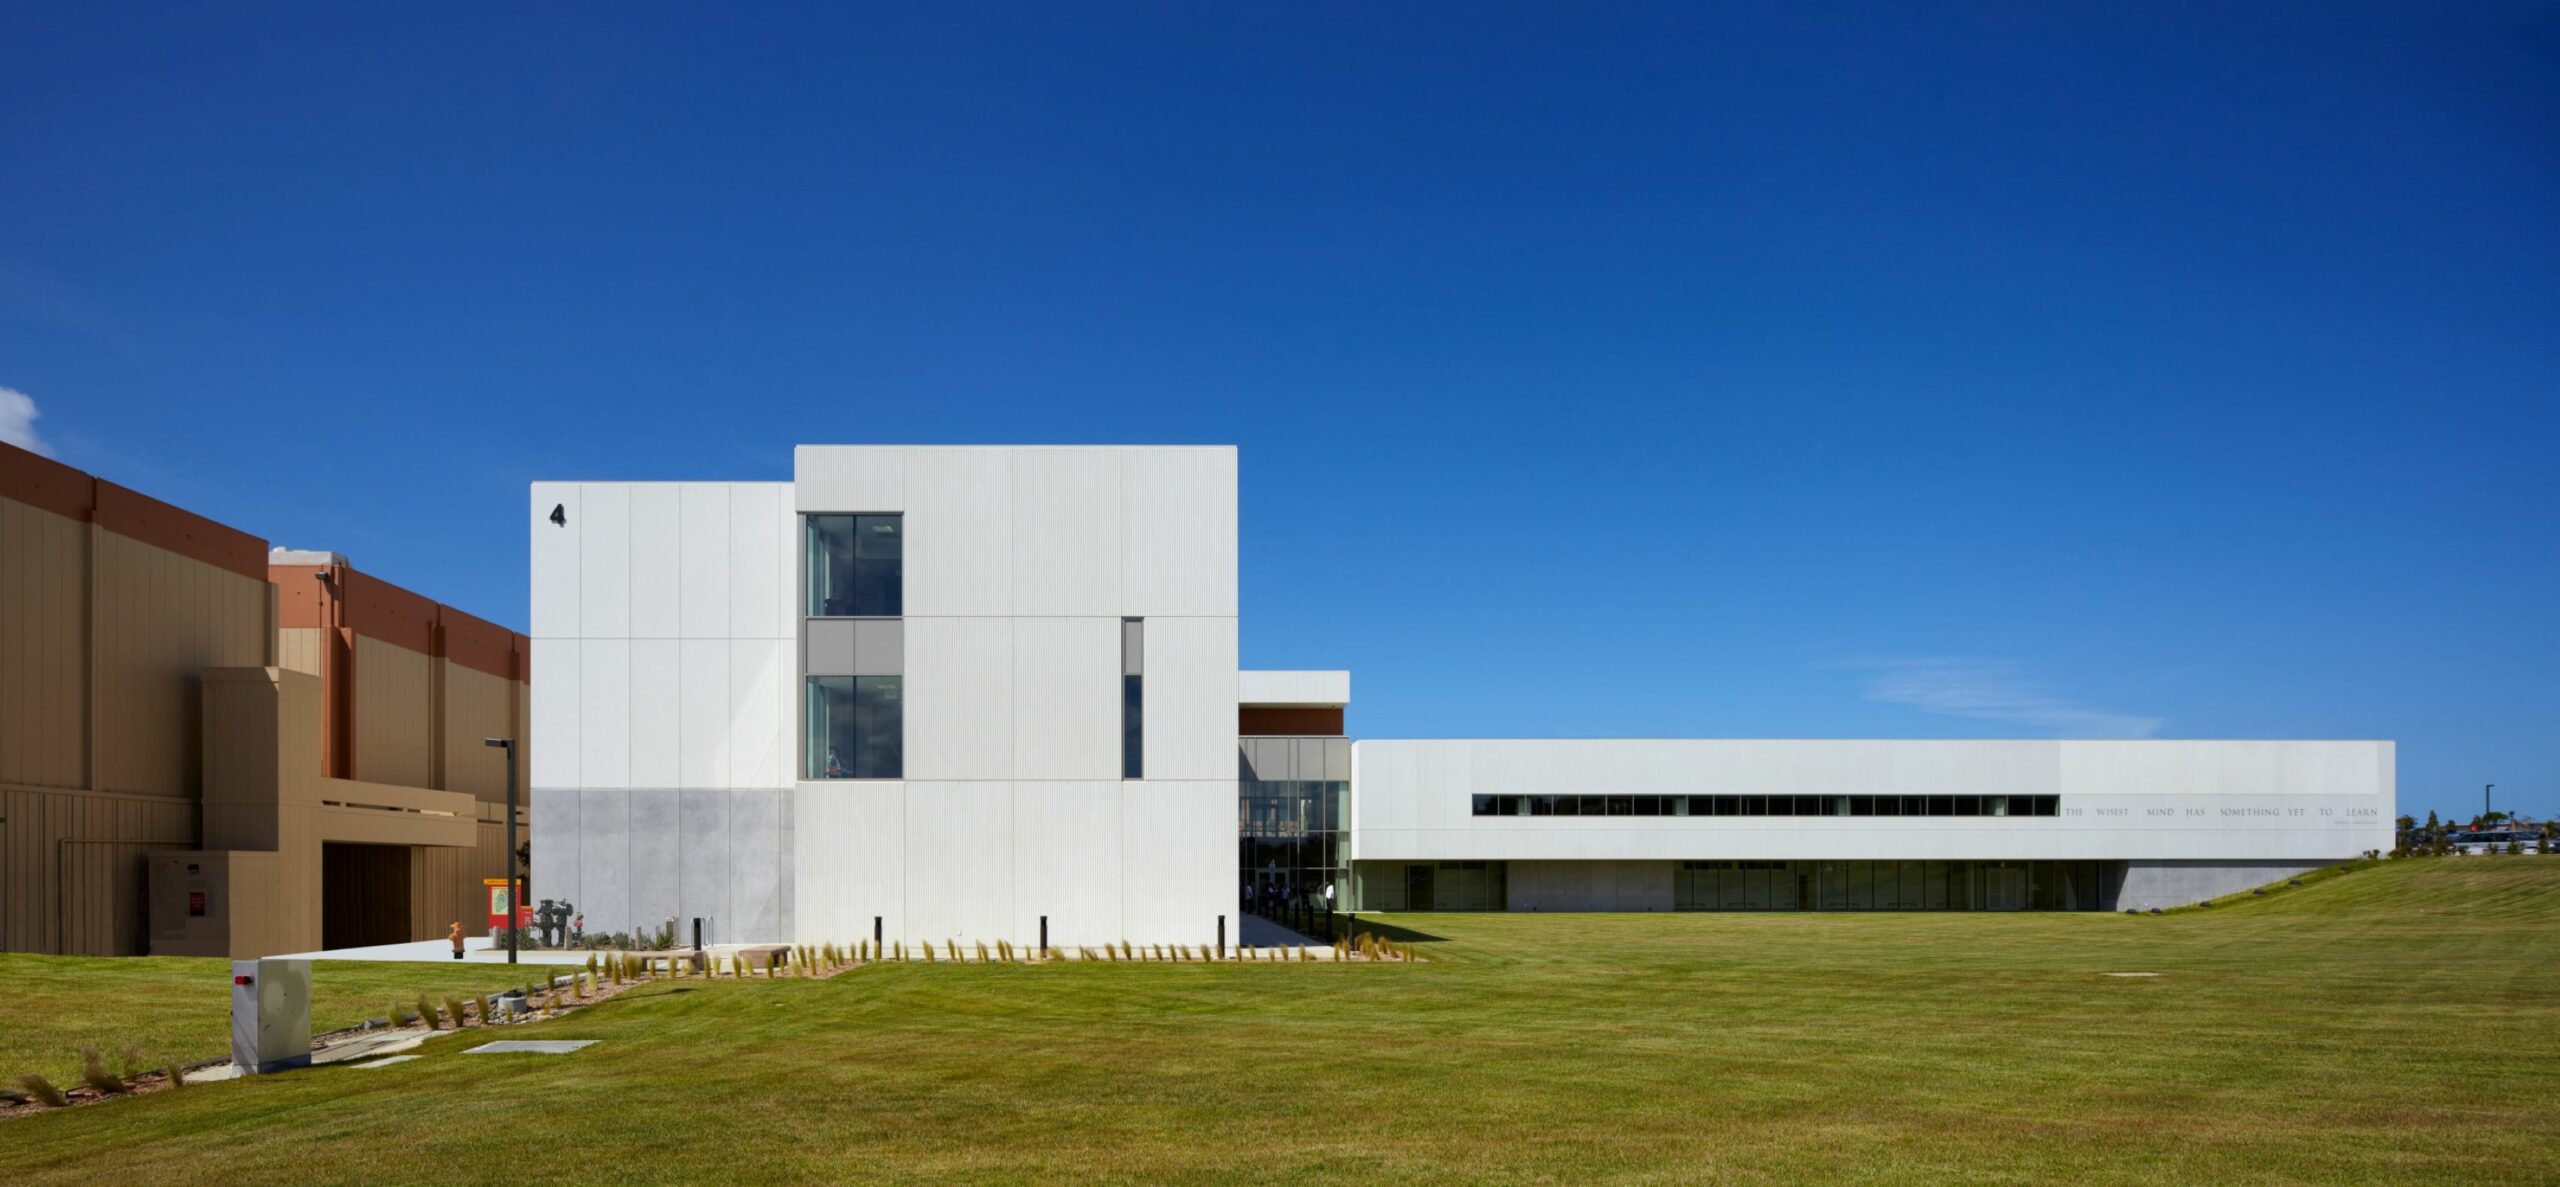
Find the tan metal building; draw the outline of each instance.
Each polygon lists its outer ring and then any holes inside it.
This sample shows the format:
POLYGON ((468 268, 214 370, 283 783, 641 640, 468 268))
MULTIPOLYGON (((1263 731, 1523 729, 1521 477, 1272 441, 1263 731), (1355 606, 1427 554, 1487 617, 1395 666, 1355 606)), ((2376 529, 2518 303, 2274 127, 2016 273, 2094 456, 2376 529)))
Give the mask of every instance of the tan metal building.
POLYGON ((22 450, 0 444, 0 950, 99 955, 153 953, 245 956, 437 937, 456 919, 473 935, 486 929, 482 878, 504 877, 504 757, 481 739, 527 736, 529 648, 524 637, 362 573, 333 554, 272 551, 263 540, 22 450))

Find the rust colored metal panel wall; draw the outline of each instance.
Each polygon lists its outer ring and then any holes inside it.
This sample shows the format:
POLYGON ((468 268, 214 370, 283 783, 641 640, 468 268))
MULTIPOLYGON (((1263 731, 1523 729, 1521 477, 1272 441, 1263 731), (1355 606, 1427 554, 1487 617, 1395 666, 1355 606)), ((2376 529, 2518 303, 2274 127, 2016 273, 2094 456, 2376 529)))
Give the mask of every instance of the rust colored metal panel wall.
POLYGON ((94 518, 100 527, 156 549, 259 582, 266 581, 266 541, 101 479, 97 481, 94 518))
POLYGON ((442 657, 462 667, 502 680, 520 680, 524 678, 522 637, 494 624, 449 607, 439 607, 442 657))
POLYGON ((368 575, 339 560, 325 565, 277 565, 270 568, 279 596, 281 664, 321 675, 328 688, 327 768, 341 777, 455 790, 468 783, 473 794, 503 796, 502 777, 479 770, 491 764, 481 739, 496 736, 524 737, 519 721, 530 648, 523 636, 368 575))
POLYGON ((22 502, 0 499, 0 782, 76 789, 86 784, 89 681, 86 662, 88 529, 84 524, 22 502))
POLYGON ((268 580, 278 589, 278 626, 288 628, 319 628, 332 625, 332 604, 334 597, 325 579, 336 566, 298 565, 270 565, 267 571, 268 580))
POLYGON ((1339 707, 1290 708, 1286 707, 1242 707, 1239 711, 1239 735, 1244 736, 1341 736, 1344 732, 1344 710, 1339 707))
POLYGON ((360 633, 355 640, 351 779, 426 788, 435 787, 437 717, 435 679, 438 662, 423 652, 360 633))
POLYGON ((436 653, 436 625, 440 608, 435 601, 348 567, 343 571, 346 588, 343 607, 344 625, 358 636, 385 641, 425 656, 436 653))
POLYGON ((95 503, 95 479, 86 473, 22 449, 0 443, 0 497, 78 521, 86 521, 95 503))
POLYGON ((13 446, 0 445, 0 497, 77 521, 95 523, 103 529, 198 562, 264 581, 267 547, 264 540, 13 446))

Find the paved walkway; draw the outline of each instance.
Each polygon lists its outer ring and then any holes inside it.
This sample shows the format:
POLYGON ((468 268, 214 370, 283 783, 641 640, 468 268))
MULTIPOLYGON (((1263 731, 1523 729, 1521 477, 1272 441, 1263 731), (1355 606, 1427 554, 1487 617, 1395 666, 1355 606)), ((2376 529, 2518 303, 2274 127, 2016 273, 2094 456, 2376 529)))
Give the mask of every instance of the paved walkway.
MULTIPOLYGON (((451 963, 452 959, 450 941, 439 939, 377 946, 287 954, 279 959, 383 961, 451 963)), ((506 963, 507 953, 503 948, 494 947, 487 937, 466 937, 464 963, 506 963)), ((588 954, 560 952, 546 954, 527 952, 519 954, 519 964, 540 964, 583 965, 588 954)))
POLYGON ((1308 937, 1256 915, 1243 914, 1238 917, 1240 946, 1251 948, 1266 948, 1303 946, 1331 948, 1329 944, 1308 937))

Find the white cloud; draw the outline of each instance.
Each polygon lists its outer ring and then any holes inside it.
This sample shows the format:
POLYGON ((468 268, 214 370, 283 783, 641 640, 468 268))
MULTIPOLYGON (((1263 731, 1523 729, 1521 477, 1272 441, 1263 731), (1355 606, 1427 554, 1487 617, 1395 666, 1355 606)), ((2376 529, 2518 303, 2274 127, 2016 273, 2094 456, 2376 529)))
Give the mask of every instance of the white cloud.
POLYGON ((2059 736, 2089 738, 2144 738, 2154 735, 2163 723, 2162 719, 2090 707, 2046 691, 2013 661, 1992 658, 1938 657, 1844 665, 1869 670, 1863 693, 1867 700, 1902 705, 1943 715, 2013 723, 2051 732, 2059 736))
POLYGON ((41 414, 33 398, 13 388, 0 387, 0 442, 19 447, 39 454, 50 455, 51 449, 34 430, 33 421, 41 414))

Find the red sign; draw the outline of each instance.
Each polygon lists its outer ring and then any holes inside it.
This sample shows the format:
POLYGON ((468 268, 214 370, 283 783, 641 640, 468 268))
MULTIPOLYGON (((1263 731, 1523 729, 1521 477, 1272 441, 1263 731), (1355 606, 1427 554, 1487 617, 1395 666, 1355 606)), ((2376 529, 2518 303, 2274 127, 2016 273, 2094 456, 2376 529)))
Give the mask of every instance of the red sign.
POLYGON ((202 891, 189 891, 188 896, 188 913, 190 917, 204 917, 207 912, 207 894, 202 891))

